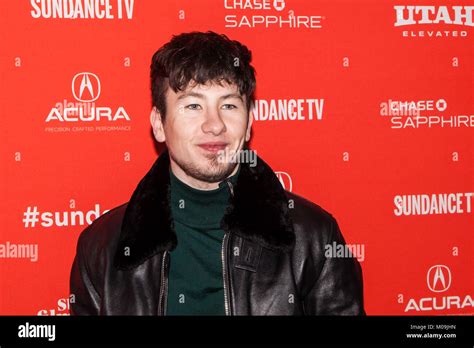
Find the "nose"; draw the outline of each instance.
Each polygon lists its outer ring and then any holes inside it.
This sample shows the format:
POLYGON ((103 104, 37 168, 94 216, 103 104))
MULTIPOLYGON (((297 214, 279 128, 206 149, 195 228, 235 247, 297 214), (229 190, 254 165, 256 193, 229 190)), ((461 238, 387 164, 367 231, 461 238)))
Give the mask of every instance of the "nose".
POLYGON ((226 127, 218 111, 216 110, 211 110, 209 109, 206 115, 206 119, 202 125, 202 131, 205 133, 211 133, 214 135, 218 135, 226 131, 226 127))

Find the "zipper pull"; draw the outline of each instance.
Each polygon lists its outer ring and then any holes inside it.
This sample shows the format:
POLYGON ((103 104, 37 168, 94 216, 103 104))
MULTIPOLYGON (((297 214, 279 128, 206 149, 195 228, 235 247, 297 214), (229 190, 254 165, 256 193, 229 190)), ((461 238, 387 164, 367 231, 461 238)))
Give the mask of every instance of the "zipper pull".
POLYGON ((231 195, 232 196, 234 196, 233 184, 229 181, 231 180, 226 180, 226 182, 229 188, 231 195))

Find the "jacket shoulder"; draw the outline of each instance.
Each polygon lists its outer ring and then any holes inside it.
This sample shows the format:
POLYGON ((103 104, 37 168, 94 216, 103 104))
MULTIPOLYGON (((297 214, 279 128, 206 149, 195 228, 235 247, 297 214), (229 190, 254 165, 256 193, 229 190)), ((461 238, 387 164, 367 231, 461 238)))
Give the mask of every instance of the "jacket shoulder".
POLYGON ((317 204, 312 202, 305 198, 294 193, 286 192, 289 203, 289 215, 292 223, 295 236, 296 250, 305 251, 314 255, 324 255, 325 247, 335 242, 338 244, 345 244, 345 240, 335 217, 329 212, 317 204))
POLYGON ((78 240, 78 249, 80 248, 85 255, 97 254, 99 251, 109 250, 115 246, 120 235, 123 217, 128 203, 125 203, 114 208, 102 215, 92 222, 92 224, 85 228, 81 233, 78 240))
POLYGON ((289 212, 293 225, 296 234, 306 234, 315 234, 325 240, 328 239, 332 229, 337 223, 333 215, 317 204, 301 196, 291 192, 285 191, 289 202, 289 212))

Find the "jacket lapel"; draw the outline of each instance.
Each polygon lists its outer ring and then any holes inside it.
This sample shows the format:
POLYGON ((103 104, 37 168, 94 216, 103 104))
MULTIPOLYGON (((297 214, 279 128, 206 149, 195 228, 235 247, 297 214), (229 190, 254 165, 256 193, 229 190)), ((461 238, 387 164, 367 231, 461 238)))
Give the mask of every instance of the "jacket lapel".
MULTIPOLYGON (((273 250, 284 252, 290 251, 294 245, 295 239, 293 228, 289 215, 288 201, 285 192, 273 171, 263 160, 258 157, 256 167, 250 167, 248 163, 242 163, 239 175, 234 186, 234 196, 230 198, 229 205, 221 223, 222 228, 273 250)), ((134 192, 127 206, 123 220, 118 244, 114 259, 114 264, 117 268, 124 269, 133 268, 141 264, 147 259, 166 250, 170 251, 176 248, 177 242, 170 206, 169 155, 165 150, 159 157, 145 176, 140 182, 134 192)))

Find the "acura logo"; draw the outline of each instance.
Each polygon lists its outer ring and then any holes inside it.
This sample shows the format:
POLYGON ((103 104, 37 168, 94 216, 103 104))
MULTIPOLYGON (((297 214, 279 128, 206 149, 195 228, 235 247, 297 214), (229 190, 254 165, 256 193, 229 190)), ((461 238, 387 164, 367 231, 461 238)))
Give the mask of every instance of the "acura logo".
POLYGON ((447 291, 451 284, 451 274, 450 270, 447 266, 443 265, 435 265, 430 268, 427 273, 427 283, 430 290, 434 292, 442 292, 447 291))
POLYGON ((292 180, 289 174, 285 172, 275 172, 275 173, 281 184, 284 189, 290 192, 292 192, 292 180))
POLYGON ((101 90, 100 80, 97 75, 89 72, 82 72, 75 75, 72 82, 72 90, 74 98, 81 102, 90 102, 95 101, 99 97, 101 90))

